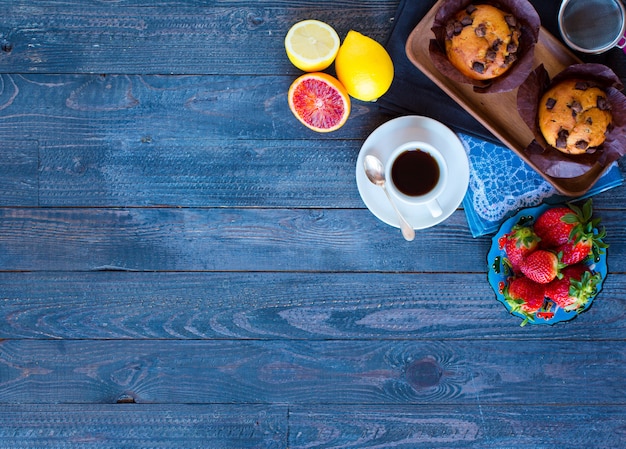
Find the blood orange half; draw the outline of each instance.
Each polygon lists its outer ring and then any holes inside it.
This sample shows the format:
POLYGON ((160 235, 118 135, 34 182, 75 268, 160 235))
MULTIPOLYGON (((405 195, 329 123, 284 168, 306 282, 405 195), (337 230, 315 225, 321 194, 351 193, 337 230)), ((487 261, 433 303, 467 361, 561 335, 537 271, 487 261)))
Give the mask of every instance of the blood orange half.
POLYGON ((303 74, 293 82, 288 91, 288 100, 290 109, 299 121, 312 130, 319 132, 329 132, 339 129, 346 121, 350 113, 350 98, 344 86, 334 77, 322 72, 303 74))

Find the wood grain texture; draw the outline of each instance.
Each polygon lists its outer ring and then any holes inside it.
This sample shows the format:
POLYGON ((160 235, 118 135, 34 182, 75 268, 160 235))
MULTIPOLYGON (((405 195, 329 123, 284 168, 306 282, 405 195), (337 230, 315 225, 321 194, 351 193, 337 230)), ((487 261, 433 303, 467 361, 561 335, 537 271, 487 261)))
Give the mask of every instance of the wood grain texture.
POLYGON ((359 24, 359 31, 383 43, 391 24, 398 1, 304 1, 295 3, 275 0, 247 1, 203 1, 153 2, 149 0, 126 2, 75 1, 45 1, 33 2, 9 1, 3 8, 3 21, 0 27, 0 40, 3 50, 0 56, 0 72, 45 73, 204 74, 255 74, 298 73, 285 56, 283 38, 293 23, 314 17, 332 24, 342 38, 355 24, 359 24))
MULTIPOLYGON (((305 146, 298 140, 215 140, 211 138, 177 139, 146 138, 113 142, 102 141, 77 144, 70 141, 52 144, 44 143, 42 148, 39 187, 40 205, 53 207, 102 206, 137 206, 170 205, 196 207, 234 206, 255 207, 284 207, 363 208, 364 204, 359 195, 355 180, 356 161, 362 144, 361 140, 314 140, 305 146)), ((626 201, 626 185, 594 197, 594 203, 599 212, 604 208, 615 209, 626 201)))
POLYGON ((93 273, 1 273, 0 339, 126 339, 131 340, 168 339, 181 340, 244 339, 303 340, 307 339, 430 340, 460 340, 479 336, 484 340, 513 339, 524 341, 573 341, 573 346, 584 340, 624 340, 626 321, 626 277, 622 274, 611 274, 591 308, 571 322, 553 326, 519 326, 522 320, 509 314, 485 281, 485 274, 313 273, 251 273, 229 272, 207 273, 142 273, 105 271, 93 273))
POLYGON ((143 143, 151 142, 160 145, 169 140, 203 139, 232 140, 259 139, 310 139, 314 140, 363 139, 385 120, 385 116, 377 113, 377 105, 355 101, 349 119, 350 125, 328 134, 316 133, 301 125, 289 110, 287 96, 288 87, 296 78, 292 75, 269 75, 265 76, 243 75, 184 76, 88 75, 6 74, 7 93, 0 100, 0 139, 25 139, 38 141, 43 147, 62 148, 98 144, 102 150, 127 151, 143 143))
POLYGON ((118 405, 80 406, 75 405, 37 406, 26 405, 4 406, 0 409, 0 447, 15 449, 38 447, 59 449, 80 448, 118 449, 123 448, 178 449, 205 448, 209 449, 240 448, 259 448, 276 449, 288 447, 287 406, 243 405, 197 405, 146 406, 138 404, 117 404, 118 405))
MULTIPOLYGON (((38 147, 37 142, 31 141, 23 141, 5 140, 0 145, 0 186, 0 206, 37 206, 39 189, 38 180, 38 147)), ((2 75, 0 75, 0 86, 1 84, 2 75)))
MULTIPOLYGON (((473 239, 468 231, 466 218, 462 211, 457 211, 441 225, 418 232, 419 238, 412 242, 402 241, 398 230, 382 223, 367 210, 271 209, 177 209, 170 208, 130 209, 24 209, 0 210, 0 270, 57 271, 77 271, 111 269, 151 271, 318 271, 487 272, 486 255, 491 244, 491 238, 473 239)), ((609 244, 610 272, 626 272, 626 233, 621 212, 608 210, 601 213, 604 225, 610 230, 606 240, 609 244)))
POLYGON ((256 207, 296 207, 363 208, 354 177, 360 142, 351 140, 315 141, 305 146, 298 140, 213 140, 204 138, 157 141, 147 138, 142 142, 104 142, 81 144, 62 143, 46 146, 41 153, 41 166, 39 187, 41 204, 47 206, 151 206, 155 205, 215 207, 233 206, 256 207))
POLYGON ((152 271, 455 271, 485 271, 488 239, 473 240, 467 229, 466 217, 459 210, 442 225, 419 233, 421 238, 413 242, 405 242, 396 228, 389 227, 372 216, 368 210, 268 209, 177 209, 173 208, 127 209, 68 209, 0 209, 0 270, 59 271, 77 271, 110 269, 152 271), (471 243, 477 249, 470 254, 460 249, 471 243), (434 253, 436 257, 414 257, 415 253, 434 253))
POLYGON ((448 448, 525 448, 529 449, 561 447, 575 449, 623 447, 626 443, 624 428, 626 414, 623 407, 582 407, 561 406, 553 408, 538 406, 523 406, 503 407, 478 404, 474 406, 435 406, 428 404, 408 407, 381 407, 377 406, 347 407, 340 410, 329 410, 323 407, 303 409, 297 406, 293 407, 290 416, 291 448, 341 448, 346 449, 389 448, 415 449, 448 448))
POLYGON ((140 403, 329 404, 508 404, 579 405, 626 404, 626 388, 622 376, 626 362, 626 341, 524 341, 504 340, 386 341, 364 340, 334 341, 309 339, 301 341, 249 340, 170 341, 162 340, 5 340, 0 343, 0 395, 5 403, 115 403, 127 396, 140 403), (575 394, 582 386, 585 391, 584 396, 575 394))
POLYGON ((147 405, 143 404, 89 405, 72 404, 51 406, 31 405, 9 405, 0 410, 0 444, 11 449, 42 448, 107 448, 165 449, 208 448, 223 449, 228 447, 273 449, 286 448, 330 448, 361 449, 391 447, 404 449, 435 448, 533 448, 563 447, 579 449, 620 447, 626 442, 623 428, 625 419, 623 407, 561 406, 557 409, 541 406, 480 406, 413 405, 409 406, 377 405, 307 407, 293 406, 287 411, 284 406, 218 405, 147 405))

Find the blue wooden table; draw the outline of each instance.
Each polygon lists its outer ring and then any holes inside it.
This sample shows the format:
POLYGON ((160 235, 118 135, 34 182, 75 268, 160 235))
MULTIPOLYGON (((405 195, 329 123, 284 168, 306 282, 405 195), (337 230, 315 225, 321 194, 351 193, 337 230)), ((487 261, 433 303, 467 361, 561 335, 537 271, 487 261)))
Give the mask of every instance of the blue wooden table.
POLYGON ((339 132, 319 135, 298 124, 287 107, 287 88, 299 73, 284 56, 283 37, 294 22, 311 17, 330 22, 343 37, 351 27, 383 43, 391 28, 398 0, 239 1, 232 0, 4 0, 0 22, 0 448, 537 448, 626 447, 626 186, 596 196, 593 203, 607 230, 609 276, 590 310, 565 325, 524 327, 497 301, 486 277, 490 236, 472 238, 462 207, 442 224, 418 232, 415 242, 404 242, 398 230, 379 221, 364 206, 355 183, 355 161, 365 137, 392 117, 375 105, 354 100, 351 118, 339 132))

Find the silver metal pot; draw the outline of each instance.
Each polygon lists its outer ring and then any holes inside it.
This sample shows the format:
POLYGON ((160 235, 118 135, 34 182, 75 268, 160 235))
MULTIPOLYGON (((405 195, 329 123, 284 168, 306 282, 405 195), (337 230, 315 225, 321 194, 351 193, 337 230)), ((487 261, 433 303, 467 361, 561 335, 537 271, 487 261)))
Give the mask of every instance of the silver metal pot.
POLYGON ((590 54, 599 54, 615 47, 622 48, 626 53, 626 39, 625 35, 626 29, 626 10, 620 0, 563 0, 559 11, 558 20, 560 32, 566 44, 575 50, 590 54))

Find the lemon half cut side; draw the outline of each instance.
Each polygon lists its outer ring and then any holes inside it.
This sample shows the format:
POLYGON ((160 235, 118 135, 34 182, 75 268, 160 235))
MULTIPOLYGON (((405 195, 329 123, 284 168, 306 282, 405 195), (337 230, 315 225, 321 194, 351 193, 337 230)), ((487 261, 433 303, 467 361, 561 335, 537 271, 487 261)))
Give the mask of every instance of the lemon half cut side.
POLYGON ((290 28, 285 38, 285 47, 287 55, 292 64, 298 68, 306 72, 314 72, 323 70, 330 66, 335 59, 340 46, 340 40, 338 35, 334 29, 326 23, 318 20, 311 19, 298 22, 290 28))

